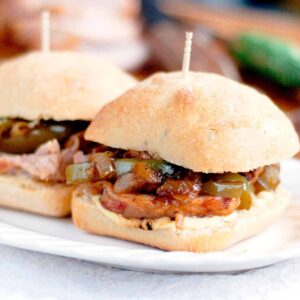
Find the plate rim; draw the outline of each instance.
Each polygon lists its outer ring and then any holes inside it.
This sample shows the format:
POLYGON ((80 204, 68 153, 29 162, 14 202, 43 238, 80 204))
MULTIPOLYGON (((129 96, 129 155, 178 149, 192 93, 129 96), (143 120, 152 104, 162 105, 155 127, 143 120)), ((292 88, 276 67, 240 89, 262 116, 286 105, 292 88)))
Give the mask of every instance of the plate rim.
POLYGON ((295 247, 276 252, 271 255, 265 254, 260 256, 247 254, 234 257, 227 257, 226 252, 198 253, 194 253, 182 251, 169 252, 156 249, 124 249, 118 246, 103 246, 96 244, 85 242, 74 241, 59 237, 52 236, 35 232, 8 224, 0 222, 0 243, 10 246, 46 254, 56 255, 89 261, 121 268, 126 269, 132 269, 151 272, 155 271, 162 272, 197 273, 206 272, 227 272, 242 271, 266 266, 292 258, 300 258, 300 240, 295 247), (17 241, 11 236, 12 232, 18 235, 22 234, 22 239, 17 241), (184 260, 177 260, 177 264, 174 266, 174 259, 180 258, 180 256, 184 256, 184 260), (153 266, 153 259, 157 260, 153 266), (144 256, 141 261, 140 255, 144 256), (148 259, 144 259, 146 254, 148 259), (224 257, 226 257, 226 262, 224 262, 224 257), (72 251, 68 252, 72 247, 72 251))

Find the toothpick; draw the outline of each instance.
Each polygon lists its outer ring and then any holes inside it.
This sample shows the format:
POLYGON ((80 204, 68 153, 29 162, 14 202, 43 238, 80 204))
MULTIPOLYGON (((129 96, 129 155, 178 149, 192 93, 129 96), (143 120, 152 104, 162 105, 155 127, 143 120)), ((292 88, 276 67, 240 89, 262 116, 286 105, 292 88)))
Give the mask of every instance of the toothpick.
POLYGON ((41 50, 44 52, 49 52, 50 50, 50 15, 49 11, 44 11, 41 15, 41 50))
POLYGON ((185 42, 183 58, 182 69, 182 74, 183 78, 186 78, 188 75, 190 63, 191 49, 193 34, 192 32, 186 32, 185 35, 185 42))

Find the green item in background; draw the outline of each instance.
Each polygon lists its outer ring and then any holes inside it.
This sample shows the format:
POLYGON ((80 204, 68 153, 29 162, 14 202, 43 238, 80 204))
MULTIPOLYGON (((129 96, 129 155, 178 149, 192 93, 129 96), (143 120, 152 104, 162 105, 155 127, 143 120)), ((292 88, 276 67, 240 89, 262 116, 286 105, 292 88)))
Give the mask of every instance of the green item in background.
POLYGON ((298 88, 300 87, 300 48, 276 37, 271 36, 267 34, 256 32, 248 32, 239 35, 237 38, 230 42, 230 48, 233 55, 242 67, 252 70, 268 78, 285 87, 298 88))

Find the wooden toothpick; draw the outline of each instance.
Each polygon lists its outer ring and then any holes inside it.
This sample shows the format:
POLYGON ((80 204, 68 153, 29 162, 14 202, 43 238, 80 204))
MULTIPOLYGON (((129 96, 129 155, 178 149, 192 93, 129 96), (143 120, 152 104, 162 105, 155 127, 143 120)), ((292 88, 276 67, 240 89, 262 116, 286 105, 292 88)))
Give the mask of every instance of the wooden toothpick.
POLYGON ((188 75, 190 63, 191 49, 193 34, 192 32, 186 32, 185 37, 185 42, 183 58, 182 69, 182 74, 183 78, 186 78, 188 75))
POLYGON ((44 52, 49 52, 50 50, 50 15, 49 11, 44 11, 41 15, 41 50, 44 52))

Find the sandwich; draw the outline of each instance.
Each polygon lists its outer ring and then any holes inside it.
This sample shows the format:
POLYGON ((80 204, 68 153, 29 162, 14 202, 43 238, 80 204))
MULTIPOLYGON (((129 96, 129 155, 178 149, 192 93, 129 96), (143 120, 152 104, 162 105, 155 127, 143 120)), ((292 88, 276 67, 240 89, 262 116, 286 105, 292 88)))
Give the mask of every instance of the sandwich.
POLYGON ((99 109, 110 100, 116 97, 135 84, 135 79, 120 70, 98 56, 67 52, 34 52, 3 63, 0 68, 0 206, 18 209, 50 216, 62 217, 70 214, 72 186, 67 186, 65 180, 65 169, 67 165, 76 162, 76 157, 83 156, 92 144, 85 141, 83 137, 83 132, 99 109))
POLYGON ((145 244, 167 250, 205 252, 222 250, 265 229, 288 207, 289 193, 280 184, 280 160, 289 158, 299 151, 299 140, 291 122, 268 98, 252 88, 215 74, 190 72, 188 78, 183 79, 180 72, 154 74, 102 108, 87 129, 84 138, 97 144, 99 148, 81 158, 81 162, 67 166, 67 182, 77 186, 73 193, 72 210, 74 224, 79 228, 88 232, 145 244))

